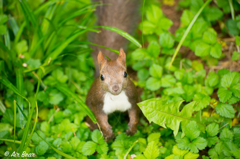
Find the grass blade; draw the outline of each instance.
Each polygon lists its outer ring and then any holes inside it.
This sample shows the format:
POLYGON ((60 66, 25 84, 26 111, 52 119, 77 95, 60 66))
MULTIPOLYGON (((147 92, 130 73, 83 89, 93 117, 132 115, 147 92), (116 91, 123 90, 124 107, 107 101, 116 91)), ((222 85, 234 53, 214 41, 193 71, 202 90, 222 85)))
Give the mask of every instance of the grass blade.
POLYGON ((109 30, 117 33, 124 37, 134 44, 138 47, 141 48, 142 46, 136 39, 127 33, 119 29, 114 27, 104 26, 97 26, 94 28, 101 28, 109 30))
POLYGON ((68 88, 64 86, 63 86, 60 84, 59 84, 55 86, 56 88, 67 96, 71 98, 72 99, 83 108, 84 108, 84 109, 87 114, 95 124, 97 121, 94 115, 87 105, 74 93, 68 88))
POLYGON ((7 78, 0 76, 0 82, 2 83, 7 87, 12 90, 12 91, 18 95, 23 98, 29 103, 29 102, 26 97, 23 96, 19 91, 7 78))
POLYGON ((10 26, 11 26, 12 29, 15 36, 16 36, 19 29, 19 28, 16 21, 13 17, 10 17, 8 21, 10 26))
POLYGON ((14 99, 14 144, 16 148, 15 136, 16 138, 16 101, 14 99))
MULTIPOLYGON (((2 141, 15 143, 14 142, 17 144, 21 144, 21 141, 19 141, 15 140, 15 141, 11 139, 0 139, 2 141)), ((28 145, 31 147, 35 147, 35 145, 31 144, 28 145)))
MULTIPOLYGON (((17 68, 16 71, 16 82, 17 88, 21 95, 22 94, 24 93, 23 83, 23 79, 22 70, 19 68, 17 68)), ((23 98, 19 96, 17 98, 17 102, 22 110, 23 110, 23 98)), ((24 118, 22 113, 19 113, 20 126, 23 127, 24 125, 24 118)), ((20 111, 21 110, 17 111, 20 112, 20 111)))
POLYGON ((180 41, 175 51, 170 63, 169 67, 170 69, 172 65, 178 53, 178 52, 180 49, 184 41, 191 29, 197 19, 203 10, 212 0, 207 0, 204 4, 199 10, 196 15, 195 15, 193 19, 189 25, 183 36, 180 41))
POLYGON ((4 114, 6 110, 6 108, 0 99, 0 109, 2 112, 4 114))
POLYGON ((235 20, 235 14, 232 0, 228 0, 229 2, 230 7, 231 11, 232 19, 235 20))
POLYGON ((104 46, 93 43, 89 42, 85 41, 87 42, 83 41, 79 41, 78 43, 83 44, 85 44, 97 46, 111 51, 115 53, 119 54, 119 51, 114 49, 109 48, 104 46))
POLYGON ((76 38, 80 35, 87 31, 88 30, 83 30, 79 31, 75 33, 63 42, 62 42, 60 46, 58 47, 46 58, 44 63, 49 63, 57 58, 59 54, 63 53, 62 52, 69 44, 70 43, 76 38))

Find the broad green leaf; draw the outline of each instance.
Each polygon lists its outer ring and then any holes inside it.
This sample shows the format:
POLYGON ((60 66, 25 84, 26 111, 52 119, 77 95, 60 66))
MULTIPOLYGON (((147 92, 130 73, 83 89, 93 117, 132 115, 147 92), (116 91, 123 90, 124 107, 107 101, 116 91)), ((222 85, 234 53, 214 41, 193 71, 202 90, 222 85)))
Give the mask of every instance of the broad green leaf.
POLYGON ((211 147, 212 145, 216 145, 217 142, 219 142, 219 140, 217 136, 212 136, 214 137, 208 137, 207 139, 208 143, 208 147, 211 147))
POLYGON ((161 9, 159 9, 161 8, 155 5, 151 5, 147 10, 146 16, 148 20, 154 24, 157 24, 160 18, 161 18, 163 14, 161 9))
POLYGON ((161 86, 164 87, 170 87, 176 83, 176 79, 171 75, 165 75, 167 76, 163 76, 161 79, 161 86))
POLYGON ((240 52, 238 52, 234 51, 232 56, 232 60, 235 61, 240 60, 240 52))
POLYGON ((181 156, 183 156, 188 153, 188 150, 183 150, 179 149, 176 145, 174 145, 172 150, 173 154, 181 156))
POLYGON ((204 42, 205 42, 209 44, 215 44, 217 41, 217 34, 215 30, 211 28, 209 29, 205 32, 204 31, 203 38, 204 42))
POLYGON ((151 133, 148 137, 148 139, 147 137, 148 143, 149 143, 153 141, 156 141, 154 142, 158 143, 161 135, 161 133, 151 133))
POLYGON ((218 74, 214 72, 210 72, 208 75, 207 80, 206 78, 206 83, 208 86, 213 87, 217 86, 219 82, 219 78, 218 74))
POLYGON ((221 57, 222 51, 222 47, 220 43, 218 43, 214 44, 211 48, 210 53, 211 57, 212 55, 214 58, 218 58, 217 59, 221 57))
POLYGON ((239 159, 240 157, 240 149, 233 151, 230 152, 232 153, 234 157, 239 159))
POLYGON ((159 155, 159 150, 157 145, 156 142, 153 141, 149 143, 145 151, 144 152, 144 156, 148 159, 156 159, 159 155))
POLYGON ((64 98, 63 94, 57 90, 52 90, 49 94, 49 103, 53 104, 54 105, 58 105, 64 98))
POLYGON ((102 134, 101 134, 99 130, 97 130, 97 129, 93 131, 91 137, 94 142, 99 143, 104 142, 104 138, 102 134))
POLYGON ((137 72, 137 76, 140 81, 145 81, 149 76, 149 71, 146 69, 144 68, 142 69, 137 72))
POLYGON ((73 149, 76 150, 78 146, 78 145, 80 142, 79 138, 75 136, 71 138, 70 143, 73 149))
POLYGON ((152 41, 149 45, 147 49, 148 53, 149 56, 154 59, 158 57, 160 53, 160 48, 159 44, 155 41, 152 41))
POLYGON ((228 104, 220 103, 216 106, 216 112, 222 116, 228 118, 234 118, 235 114, 234 107, 233 109, 232 105, 228 104))
POLYGON ((103 154, 107 154, 107 153, 109 149, 108 148, 108 144, 105 142, 101 143, 103 144, 97 145, 96 149, 98 153, 103 154))
MULTIPOLYGON (((151 99, 138 103, 138 105, 147 119, 150 121, 148 122, 153 122, 161 126, 170 128, 174 131, 174 135, 176 135, 178 132, 180 123, 183 121, 189 122, 191 116, 189 116, 186 112, 186 111, 179 112, 179 108, 183 101, 182 100, 180 101, 168 103, 167 101, 160 98, 153 98, 155 99, 151 99)), ((193 112, 192 111, 192 108, 194 104, 195 103, 190 103, 190 105, 188 108, 188 112, 193 112)), ((192 115, 191 113, 189 114, 192 115)))
POLYGON ((87 114, 95 124, 97 121, 94 115, 87 105, 83 103, 83 101, 74 93, 68 88, 59 84, 55 86, 56 88, 67 96, 71 98, 72 99, 84 109, 87 114))
POLYGON ((191 140, 195 139, 200 135, 200 131, 198 127, 196 122, 194 121, 190 121, 186 126, 185 131, 184 132, 187 137, 191 140))
POLYGON ((191 22, 193 18, 193 15, 191 11, 185 9, 182 14, 181 19, 181 23, 182 21, 183 26, 188 26, 191 22))
POLYGON ((219 9, 216 7, 208 7, 207 9, 206 7, 205 14, 207 15, 206 18, 210 21, 215 21, 220 19, 221 17, 222 19, 223 13, 220 9, 219 9))
POLYGON ((40 144, 35 147, 36 154, 40 156, 44 154, 45 154, 49 147, 49 145, 44 141, 42 141, 39 143, 40 144))
POLYGON ((209 55, 211 47, 210 46, 210 45, 203 42, 201 42, 196 46, 195 53, 196 55, 202 57, 209 55))
POLYGON ((174 46, 174 40, 171 35, 172 34, 166 33, 162 33, 160 36, 160 37, 159 41, 161 46, 164 48, 170 49, 171 48, 174 46))
POLYGON ((223 87, 219 88, 217 93, 220 101, 224 103, 231 98, 232 94, 233 93, 229 90, 225 88, 221 88, 223 87))
POLYGON ((193 99, 195 102, 196 100, 196 105, 194 106, 194 110, 197 111, 201 110, 207 107, 209 104, 211 100, 211 98, 207 95, 201 94, 199 93, 195 95, 193 99))
POLYGON ((190 148, 190 151, 194 153, 198 153, 199 152, 198 149, 201 150, 205 149, 205 148, 207 145, 207 140, 201 137, 196 138, 198 139, 193 140, 193 143, 192 141, 191 146, 193 146, 193 149, 190 148), (198 150, 195 149, 196 147, 197 149, 198 150))
POLYGON ((233 95, 239 98, 240 98, 240 83, 237 84, 233 86, 232 86, 230 90, 233 92, 233 95))
POLYGON ((146 88, 152 91, 156 91, 157 90, 161 87, 161 83, 160 79, 157 79, 153 77, 150 77, 146 82, 146 88))
POLYGON ((239 82, 240 78, 240 76, 238 72, 231 72, 229 73, 224 75, 221 80, 221 86, 227 88, 231 88, 229 87, 233 86, 239 82))
POLYGON ((240 98, 233 96, 226 102, 229 104, 234 104, 238 102, 239 100, 240 102, 240 98))
POLYGON ((86 142, 83 146, 82 151, 84 155, 88 156, 93 154, 96 150, 96 148, 97 144, 91 141, 86 142))
POLYGON ((8 16, 4 14, 2 15, 0 15, 0 24, 3 24, 7 22, 8 18, 8 16))
POLYGON ((200 155, 195 153, 189 152, 184 156, 184 159, 197 159, 199 156, 200 155))
POLYGON ((28 51, 28 47, 27 42, 26 40, 24 40, 20 41, 18 44, 17 42, 16 49, 19 55, 22 54, 23 54, 28 51))
POLYGON ((156 26, 150 22, 148 21, 142 21, 144 22, 140 23, 139 28, 142 30, 143 34, 153 34, 155 32, 156 28, 156 26))
POLYGON ((149 73, 150 71, 150 75, 156 78, 160 78, 159 79, 163 76, 162 75, 163 70, 161 66, 156 64, 153 64, 150 68, 149 73))
POLYGON ((173 24, 173 22, 169 19, 164 17, 160 19, 159 24, 158 24, 161 29, 157 28, 159 30, 156 30, 156 32, 158 35, 162 34, 163 31, 167 31, 173 24), (165 25, 160 25, 163 24, 165 25))
POLYGON ((221 140, 225 142, 233 141, 233 135, 232 130, 231 132, 228 128, 224 128, 220 134, 220 140, 221 140))
POLYGON ((239 35, 240 34, 240 30, 237 26, 237 22, 231 19, 228 19, 225 23, 228 29, 230 34, 235 35, 239 35))
POLYGON ((219 130, 219 125, 216 123, 213 123, 209 124, 206 128, 206 129, 208 136, 216 136, 218 134, 219 130))

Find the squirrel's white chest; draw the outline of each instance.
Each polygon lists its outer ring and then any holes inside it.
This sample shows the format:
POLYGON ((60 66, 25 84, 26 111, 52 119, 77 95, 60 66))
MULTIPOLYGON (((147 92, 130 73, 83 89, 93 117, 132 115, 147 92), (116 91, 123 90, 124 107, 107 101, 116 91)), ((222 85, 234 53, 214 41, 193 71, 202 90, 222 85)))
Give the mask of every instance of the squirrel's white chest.
POLYGON ((112 94, 107 92, 105 95, 104 100, 103 111, 107 114, 109 114, 116 111, 120 111, 123 112, 131 108, 131 104, 128 100, 128 98, 125 93, 125 91, 123 91, 118 95, 112 95, 112 94))

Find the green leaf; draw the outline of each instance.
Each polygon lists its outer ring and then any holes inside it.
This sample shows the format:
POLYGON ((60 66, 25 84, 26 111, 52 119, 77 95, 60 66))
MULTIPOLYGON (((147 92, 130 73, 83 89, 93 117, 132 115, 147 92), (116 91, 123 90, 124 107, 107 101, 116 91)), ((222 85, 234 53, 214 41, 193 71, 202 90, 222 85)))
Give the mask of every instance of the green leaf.
POLYGON ((151 58, 155 58, 154 59, 158 57, 160 53, 160 48, 159 44, 155 41, 151 41, 147 49, 148 53, 148 54, 151 58))
POLYGON ((191 11, 185 9, 182 14, 181 19, 181 23, 182 21, 183 26, 188 26, 191 22, 193 18, 193 15, 191 11))
POLYGON ((70 143, 73 149, 76 150, 77 149, 80 142, 80 139, 78 137, 74 136, 73 138, 72 136, 70 143))
POLYGON ((50 128, 50 124, 46 121, 45 121, 41 123, 41 128, 40 126, 41 131, 45 133, 45 134, 49 134, 50 128))
POLYGON ((240 46, 240 36, 235 36, 235 39, 236 45, 240 46))
POLYGON ((162 34, 161 28, 162 29, 166 31, 173 25, 173 23, 170 19, 166 18, 162 17, 164 18, 161 18, 158 25, 159 25, 161 29, 157 28, 159 30, 156 30, 156 32, 158 35, 162 34), (165 25, 160 25, 163 24, 165 25))
POLYGON ((161 86, 164 87, 170 87, 176 83, 176 79, 171 75, 165 75, 167 76, 163 76, 161 79, 161 86))
POLYGON ((239 98, 240 98, 240 83, 237 84, 233 86, 232 86, 230 90, 233 92, 233 95, 239 98))
POLYGON ((233 151, 231 151, 231 152, 235 158, 240 159, 240 149, 233 151))
POLYGON ((44 141, 42 141, 39 143, 40 144, 35 147, 36 154, 40 156, 46 153, 49 147, 49 145, 44 141))
POLYGON ((157 146, 156 142, 152 141, 153 142, 150 142, 147 146, 146 150, 144 152, 144 156, 148 159, 156 159, 158 157, 160 153, 159 152, 158 146, 157 146))
POLYGON ((63 152, 68 153, 70 153, 72 149, 72 148, 71 144, 67 141, 64 141, 64 143, 63 141, 61 145, 63 152))
POLYGON ((220 103, 216 106, 216 112, 222 116, 228 118, 234 118, 235 114, 234 107, 233 109, 232 105, 228 104, 220 103))
POLYGON ((209 55, 210 51, 210 47, 211 49, 210 45, 207 44, 203 42, 201 42, 196 46, 195 53, 196 55, 202 57, 209 55))
POLYGON ((233 93, 229 90, 225 88, 219 88, 217 93, 220 101, 224 103, 231 98, 232 94, 233 93))
POLYGON ((212 136, 214 137, 208 137, 207 139, 208 143, 208 147, 210 147, 214 145, 216 145, 217 142, 219 142, 219 140, 217 136, 212 136))
POLYGON ((97 145, 96 149, 98 153, 103 154, 107 154, 107 153, 109 149, 108 148, 108 144, 105 142, 99 145, 97 145))
MULTIPOLYGON (((191 144, 195 146, 197 147, 195 148, 198 148, 200 150, 206 149, 205 148, 207 145, 207 140, 201 137, 196 138, 198 139, 193 140, 193 142, 191 144)), ((198 153, 200 151, 197 150, 196 152, 194 148, 194 150, 190 149, 190 151, 194 153, 198 153)))
POLYGON ((210 55, 215 58, 220 58, 222 53, 222 47, 220 43, 216 43, 216 44, 212 46, 210 51, 210 55))
POLYGON ((144 115, 149 121, 149 122, 153 122, 161 126, 170 128, 174 131, 174 135, 176 135, 178 132, 180 123, 184 121, 189 122, 190 119, 188 119, 192 116, 191 111, 192 113, 192 108, 195 102, 190 103, 188 106, 188 111, 181 110, 183 111, 181 112, 179 112, 179 108, 183 101, 181 100, 182 101, 173 102, 169 103, 165 100, 157 98, 153 98, 155 99, 150 99, 137 104, 138 105, 142 111, 144 115))
POLYGON ((34 59, 30 58, 27 62, 27 64, 31 69, 35 69, 39 67, 40 65, 41 67, 41 64, 40 59, 34 59))
POLYGON ((147 10, 146 16, 148 20, 154 24, 157 24, 159 20, 163 15, 162 10, 160 9, 161 8, 155 5, 151 5, 147 10))
POLYGON ((146 34, 144 35, 149 34, 153 34, 155 32, 156 28, 156 26, 150 22, 148 21, 142 21, 144 22, 140 23, 139 28, 142 30, 143 34, 146 34))
POLYGON ((239 100, 240 102, 240 98, 233 96, 226 102, 229 104, 234 104, 238 102, 239 100))
POLYGON ((217 41, 217 34, 215 30, 211 28, 209 28, 205 33, 204 31, 203 38, 204 42, 206 42, 208 44, 215 44, 217 41))
POLYGON ((159 41, 161 46, 164 48, 171 49, 174 45, 174 40, 170 34, 171 33, 162 33, 160 36, 160 37, 159 41))
POLYGON ((216 136, 218 134, 219 130, 219 125, 216 123, 212 123, 210 124, 206 127, 206 131, 209 137, 210 136, 216 136))
POLYGON ((99 130, 97 130, 97 129, 93 131, 91 137, 94 142, 99 143, 104 142, 104 138, 102 134, 101 134, 99 130))
POLYGON ((160 79, 157 79, 153 77, 150 77, 146 82, 146 88, 152 91, 156 91, 157 90, 161 87, 161 83, 160 79))
POLYGON ((159 79, 163 76, 162 75, 163 70, 161 66, 156 64, 153 64, 150 68, 149 73, 150 71, 150 75, 156 78, 160 78, 159 79))
POLYGON ((193 99, 195 102, 196 100, 196 105, 194 106, 194 110, 197 111, 201 110, 207 107, 209 104, 211 100, 211 99, 208 95, 204 95, 204 94, 199 93, 195 95, 193 99))
POLYGON ((96 148, 97 144, 91 141, 86 142, 83 146, 82 151, 84 155, 88 156, 93 154, 96 150, 96 148))
POLYGON ((230 34, 235 35, 235 36, 240 34, 240 31, 238 27, 237 26, 237 22, 231 19, 229 19, 226 21, 226 25, 228 29, 230 34))
POLYGON ((64 86, 58 84, 58 85, 55 86, 55 87, 67 96, 71 98, 73 101, 73 98, 75 102, 80 105, 91 119, 95 124, 97 121, 94 115, 87 105, 74 93, 68 88, 64 86))
POLYGON ((156 141, 154 142, 158 143, 161 135, 161 133, 151 133, 148 137, 148 139, 147 137, 148 143, 149 143, 153 141, 156 141))
POLYGON ((0 25, 0 35, 3 35, 7 33, 7 29, 6 25, 0 25))
POLYGON ((18 44, 17 42, 16 49, 18 53, 18 54, 22 54, 28 51, 28 47, 27 42, 26 40, 24 40, 20 41, 18 44))
POLYGON ((3 24, 7 22, 8 18, 8 16, 4 14, 2 15, 0 15, 0 24, 3 24))
POLYGON ((184 132, 187 137, 191 140, 195 139, 200 135, 200 131, 198 127, 196 122, 194 121, 190 121, 186 126, 185 131, 184 132))
POLYGON ((49 94, 49 103, 54 105, 58 105, 64 98, 62 93, 57 90, 52 90, 49 94))
POLYGON ((206 82, 208 86, 213 87, 217 86, 220 80, 219 81, 219 77, 218 74, 214 72, 210 72, 208 75, 207 80, 206 78, 206 82))
POLYGON ((233 86, 239 82, 240 78, 240 76, 238 72, 231 72, 229 73, 224 75, 221 80, 221 86, 227 88, 231 88, 229 87, 233 86))
POLYGON ((68 76, 66 75, 64 75, 63 71, 59 69, 57 69, 52 72, 52 76, 59 81, 59 82, 64 83, 68 80, 68 76))
POLYGON ((224 128, 220 134, 220 140, 221 140, 225 142, 233 141, 233 135, 232 130, 231 132, 228 128, 224 128))
POLYGON ((140 81, 145 81, 149 76, 149 71, 146 69, 144 68, 142 69, 137 72, 137 76, 140 81))
POLYGON ((188 153, 188 150, 183 150, 179 149, 176 145, 174 145, 172 150, 173 154, 181 156, 183 156, 188 153))
POLYGON ((222 19, 223 13, 220 9, 219 9, 216 7, 208 7, 207 9, 206 7, 205 14, 207 15, 206 18, 210 21, 215 21, 220 19, 221 17, 222 19))
POLYGON ((193 152, 188 152, 184 157, 184 159, 197 159, 199 156, 199 154, 191 153, 193 152))
POLYGON ((240 60, 240 52, 238 52, 234 51, 232 56, 232 60, 235 61, 240 60))

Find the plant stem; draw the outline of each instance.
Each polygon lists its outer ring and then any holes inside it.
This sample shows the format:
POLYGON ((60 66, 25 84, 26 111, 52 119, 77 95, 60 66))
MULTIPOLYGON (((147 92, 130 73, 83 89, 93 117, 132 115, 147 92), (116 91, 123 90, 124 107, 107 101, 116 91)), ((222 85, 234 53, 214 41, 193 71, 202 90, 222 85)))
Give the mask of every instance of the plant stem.
POLYGON ((128 150, 124 157, 124 159, 127 159, 127 156, 132 149, 138 141, 137 139, 128 150))
POLYGON ((233 4, 232 0, 228 0, 229 2, 230 7, 231 11, 232 19, 235 20, 235 16, 233 4))
POLYGON ((169 66, 169 70, 170 69, 178 53, 178 52, 180 49, 186 37, 190 31, 192 27, 196 21, 203 10, 212 0, 207 0, 204 4, 199 10, 191 22, 186 31, 181 39, 171 60, 171 62, 169 66))

